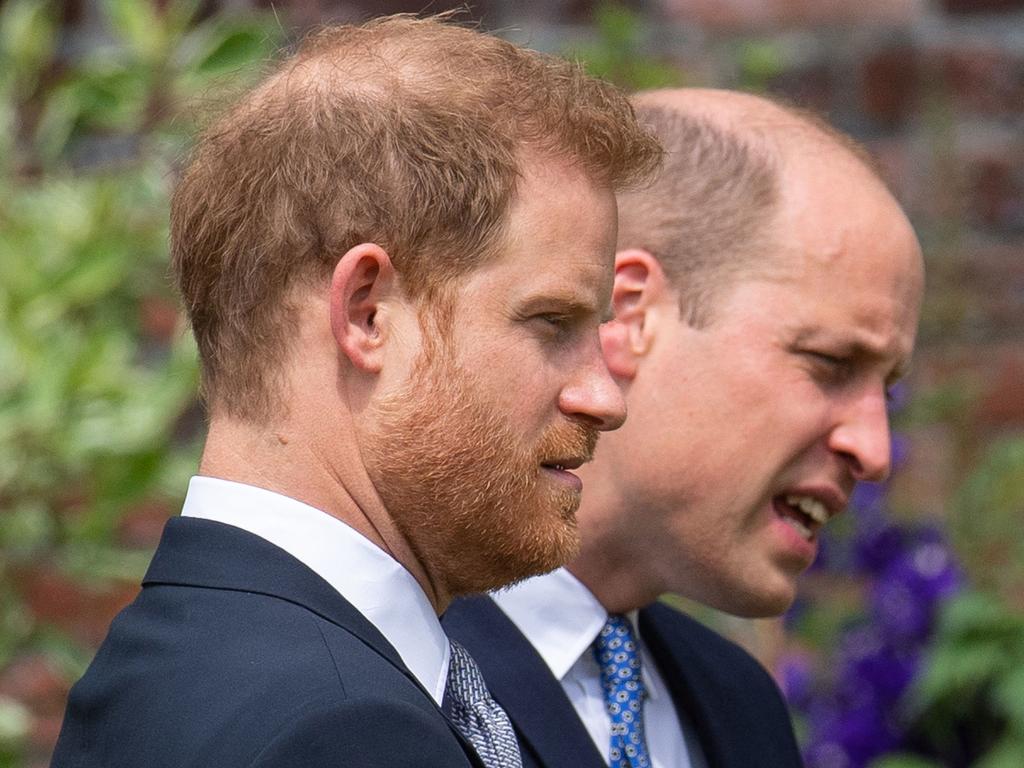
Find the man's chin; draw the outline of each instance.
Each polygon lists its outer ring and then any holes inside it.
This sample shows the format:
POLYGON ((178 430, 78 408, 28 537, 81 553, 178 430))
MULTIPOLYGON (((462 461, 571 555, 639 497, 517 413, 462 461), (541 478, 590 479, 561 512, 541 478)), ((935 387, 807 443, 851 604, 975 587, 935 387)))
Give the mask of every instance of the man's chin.
POLYGON ((545 532, 522 538, 517 542, 506 540, 505 545, 498 550, 490 549, 491 555, 486 560, 481 558, 476 567, 466 567, 450 577, 450 591, 455 596, 486 592, 513 584, 535 576, 550 572, 566 564, 579 553, 581 542, 576 523, 574 511, 561 512, 559 524, 549 526, 545 532))
POLYGON ((797 596, 796 580, 787 575, 772 574, 756 584, 748 582, 718 584, 715 588, 699 592, 682 593, 687 597, 724 613, 746 619, 759 619, 774 618, 782 615, 791 607, 797 596))

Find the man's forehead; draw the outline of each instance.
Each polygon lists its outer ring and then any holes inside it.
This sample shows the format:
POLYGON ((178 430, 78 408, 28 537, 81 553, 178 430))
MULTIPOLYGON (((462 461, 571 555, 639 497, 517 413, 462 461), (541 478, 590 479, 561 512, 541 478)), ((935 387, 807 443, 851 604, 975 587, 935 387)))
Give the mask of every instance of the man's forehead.
POLYGON ((614 280, 614 254, 610 254, 605 260, 568 260, 560 264, 551 264, 546 268, 534 272, 522 281, 516 281, 509 285, 509 298, 522 302, 540 302, 547 301, 564 305, 568 309, 603 309, 609 304, 614 280))

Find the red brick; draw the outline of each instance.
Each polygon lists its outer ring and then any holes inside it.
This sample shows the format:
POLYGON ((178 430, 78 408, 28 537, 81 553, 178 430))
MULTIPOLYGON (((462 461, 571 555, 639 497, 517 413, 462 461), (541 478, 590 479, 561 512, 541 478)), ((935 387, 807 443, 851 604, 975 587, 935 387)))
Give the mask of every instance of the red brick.
POLYGON ((904 206, 910 205, 914 185, 914 177, 918 170, 913 158, 908 150, 905 140, 901 137, 887 137, 866 142, 866 147, 876 163, 880 175, 904 206))
POLYGON ((984 335, 990 344, 1003 343, 1024 337, 1024 242, 965 250, 957 277, 969 303, 974 307, 986 329, 984 335))
POLYGON ((984 425, 1001 428, 1024 426, 1024 353, 1007 351, 992 360, 992 369, 985 393, 978 410, 979 421, 984 425))
POLYGON ((767 87, 771 94, 782 97, 791 102, 827 117, 834 103, 834 92, 835 86, 833 73, 827 61, 788 70, 770 80, 767 87))
POLYGON ((1024 0, 941 0, 941 7, 947 12, 953 14, 965 14, 1006 12, 1024 9, 1024 0))
POLYGON ((147 296, 142 299, 139 306, 140 323, 143 334, 151 340, 167 345, 171 343, 178 333, 181 326, 181 316, 175 303, 169 299, 161 296, 147 296))
POLYGON ((12 568, 15 584, 31 613, 37 621, 54 626, 68 633, 84 646, 97 647, 105 636, 112 618, 138 593, 138 585, 113 582, 102 585, 87 585, 66 576, 51 564, 41 563, 35 565, 12 568))
POLYGON ((977 161, 970 170, 971 182, 971 197, 970 212, 973 221, 986 227, 1003 228, 1011 228, 1018 223, 1024 223, 1024 182, 1018 162, 1018 157, 1002 155, 983 158, 977 161))
POLYGON ((992 45, 979 44, 960 48, 937 50, 930 54, 930 66, 942 82, 958 112, 975 112, 984 115, 1018 114, 1024 101, 1024 60, 992 45))
POLYGON ((30 747, 41 756, 44 755, 51 756, 57 741, 63 721, 63 706, 61 712, 55 715, 43 716, 35 718, 29 733, 30 747))
POLYGON ((53 715, 60 716, 71 684, 52 661, 42 654, 34 654, 17 658, 0 672, 0 694, 14 699, 27 706, 34 715, 53 715))
POLYGON ((116 534, 118 544, 123 547, 134 549, 154 549, 159 541, 166 521, 176 513, 167 503, 155 501, 149 501, 135 506, 127 512, 118 522, 116 534))
POLYGON ((802 26, 861 24, 906 24, 921 15, 925 0, 863 0, 853 3, 843 0, 661 0, 661 5, 668 16, 679 21, 713 28, 742 29, 798 25, 802 26))
POLYGON ((861 100, 865 113, 879 123, 891 127, 904 123, 917 109, 919 67, 917 51, 911 46, 896 46, 877 51, 866 57, 861 67, 861 100))

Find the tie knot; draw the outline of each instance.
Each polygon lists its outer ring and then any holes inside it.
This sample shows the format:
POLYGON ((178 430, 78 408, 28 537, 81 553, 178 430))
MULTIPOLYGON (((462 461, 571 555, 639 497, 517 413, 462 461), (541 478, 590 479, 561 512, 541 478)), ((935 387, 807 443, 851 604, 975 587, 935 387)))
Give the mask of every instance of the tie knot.
POLYGON ((450 659, 447 684, 448 690, 460 704, 471 707, 480 702, 488 699, 489 695, 481 673, 474 660, 465 648, 454 640, 450 640, 450 659))
POLYGON ((456 641, 450 640, 450 657, 446 696, 450 703, 450 714, 453 724, 472 745, 487 768, 523 768, 517 740, 511 723, 507 715, 490 695, 478 666, 466 649, 456 641))

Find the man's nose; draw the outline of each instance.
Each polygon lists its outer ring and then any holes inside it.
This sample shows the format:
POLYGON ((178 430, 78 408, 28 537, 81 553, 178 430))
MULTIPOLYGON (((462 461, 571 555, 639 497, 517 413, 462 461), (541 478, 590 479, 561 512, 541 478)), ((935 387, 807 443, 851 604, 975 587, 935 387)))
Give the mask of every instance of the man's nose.
POLYGON ((854 399, 845 404, 839 421, 833 428, 829 438, 829 448, 841 455, 850 467, 853 477, 858 480, 880 482, 888 477, 891 467, 891 442, 885 390, 884 386, 877 386, 861 393, 854 399))
POLYGON ((589 355, 576 377, 562 389, 559 399, 559 409, 568 416, 583 420, 604 431, 615 430, 622 425, 626 417, 626 404, 622 391, 611 375, 597 345, 595 354, 589 355))

